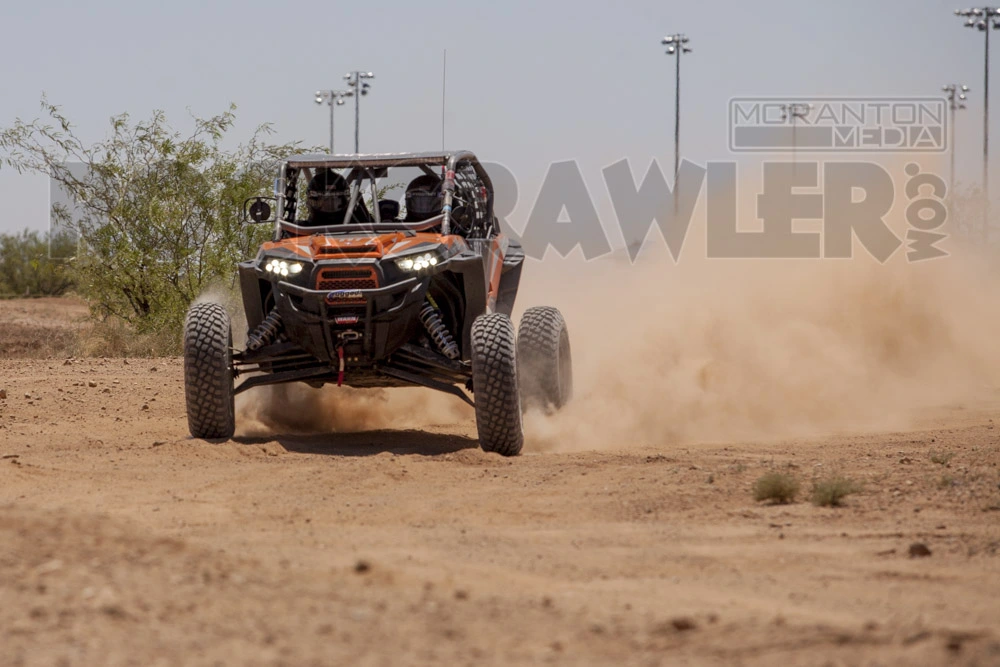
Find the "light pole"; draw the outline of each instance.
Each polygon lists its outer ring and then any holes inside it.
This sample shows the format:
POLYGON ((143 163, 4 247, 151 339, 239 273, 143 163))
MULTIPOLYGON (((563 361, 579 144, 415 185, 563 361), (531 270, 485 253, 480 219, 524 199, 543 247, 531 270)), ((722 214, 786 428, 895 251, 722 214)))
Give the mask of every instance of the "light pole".
POLYGON ((325 100, 330 107, 330 128, 329 149, 331 154, 335 154, 334 147, 334 112, 335 106, 339 106, 344 104, 344 98, 353 96, 353 91, 323 90, 316 91, 314 100, 317 105, 323 104, 325 100))
POLYGON ((370 86, 365 80, 374 78, 373 72, 352 71, 344 75, 344 78, 351 89, 355 99, 355 153, 359 153, 359 130, 360 106, 359 108, 360 97, 367 95, 370 86))
POLYGON ((689 53, 693 50, 686 46, 690 38, 680 33, 663 37, 661 44, 667 46, 666 54, 676 56, 675 83, 675 126, 674 137, 675 141, 674 164, 674 213, 676 218, 679 195, 679 149, 680 127, 680 62, 682 53, 689 53))
POLYGON ((788 103, 781 105, 782 115, 782 120, 786 122, 790 120, 792 129, 792 150, 793 172, 795 172, 797 167, 796 156, 796 120, 806 118, 812 106, 806 103, 788 103))
POLYGON ((988 161, 989 101, 989 39, 990 29, 1000 29, 1000 23, 995 18, 1000 15, 1000 10, 990 6, 960 10, 955 10, 955 15, 966 18, 965 27, 974 28, 984 33, 985 39, 984 64, 983 143, 983 208, 982 233, 984 246, 989 242, 989 165, 988 161))
POLYGON ((956 111, 966 109, 964 102, 967 98, 966 93, 970 88, 966 85, 959 85, 952 83, 942 87, 948 100, 950 113, 949 124, 950 167, 949 172, 948 206, 949 214, 953 213, 953 204, 955 184, 955 131, 956 111))

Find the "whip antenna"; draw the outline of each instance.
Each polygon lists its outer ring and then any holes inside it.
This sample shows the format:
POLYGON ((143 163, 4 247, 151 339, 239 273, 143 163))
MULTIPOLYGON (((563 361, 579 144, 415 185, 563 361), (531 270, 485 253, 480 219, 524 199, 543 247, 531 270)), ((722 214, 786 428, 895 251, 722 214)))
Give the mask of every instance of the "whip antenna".
POLYGON ((446 82, 447 60, 447 49, 444 49, 443 54, 442 85, 442 105, 441 128, 442 150, 445 150, 445 120, 446 98, 446 82))

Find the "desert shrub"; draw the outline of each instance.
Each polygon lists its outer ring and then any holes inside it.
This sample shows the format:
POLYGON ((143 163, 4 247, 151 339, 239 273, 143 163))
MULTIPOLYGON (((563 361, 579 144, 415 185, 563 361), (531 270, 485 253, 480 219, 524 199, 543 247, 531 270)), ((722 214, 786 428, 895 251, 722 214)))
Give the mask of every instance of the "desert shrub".
POLYGON ((948 465, 954 456, 954 453, 948 452, 932 451, 930 454, 930 462, 941 465, 948 465))
POLYGON ((838 475, 834 475, 814 482, 811 497, 812 503, 817 506, 836 507, 841 506, 843 499, 847 496, 862 491, 862 485, 858 482, 849 478, 838 475))
POLYGON ((800 491, 800 484, 794 476, 788 473, 770 472, 756 480, 753 491, 754 499, 759 502, 769 501, 775 504, 784 504, 793 502, 800 491))

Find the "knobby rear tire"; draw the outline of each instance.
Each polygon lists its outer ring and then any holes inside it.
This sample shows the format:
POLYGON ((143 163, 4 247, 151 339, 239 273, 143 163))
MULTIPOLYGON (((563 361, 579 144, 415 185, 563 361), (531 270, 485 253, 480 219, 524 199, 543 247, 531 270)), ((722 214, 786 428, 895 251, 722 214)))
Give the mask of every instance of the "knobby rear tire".
POLYGON ((559 410, 572 398, 573 382, 571 351, 567 325, 559 310, 553 307, 532 307, 525 312, 520 322, 517 338, 518 367, 522 402, 525 408, 532 407, 547 411, 559 410))

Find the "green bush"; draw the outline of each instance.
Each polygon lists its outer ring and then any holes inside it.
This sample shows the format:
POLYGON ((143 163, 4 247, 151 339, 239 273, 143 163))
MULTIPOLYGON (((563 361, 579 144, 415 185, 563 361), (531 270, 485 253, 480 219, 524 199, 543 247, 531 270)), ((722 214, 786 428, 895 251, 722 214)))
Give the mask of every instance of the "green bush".
POLYGON ((232 286, 237 262, 254 255, 260 242, 269 236, 270 226, 244 226, 241 222, 242 203, 246 198, 270 193, 278 159, 298 151, 298 144, 272 145, 264 141, 270 126, 259 126, 248 143, 227 149, 233 142, 228 135, 235 121, 234 108, 211 118, 193 118, 194 130, 186 133, 170 127, 163 112, 154 112, 149 120, 133 122, 126 113, 112 118, 109 139, 88 145, 73 133, 72 125, 57 107, 42 99, 42 109, 49 118, 28 123, 18 120, 12 127, 0 131, 0 163, 22 171, 49 175, 76 202, 75 214, 58 207, 52 212, 60 226, 78 233, 82 247, 73 266, 78 290, 88 301, 97 321, 119 320, 137 335, 157 334, 178 339, 188 305, 211 285, 232 286), (70 168, 68 160, 84 165, 87 169, 70 168))

